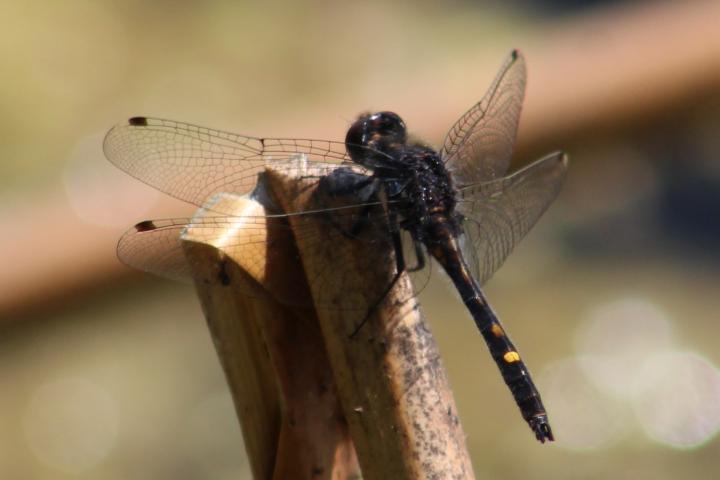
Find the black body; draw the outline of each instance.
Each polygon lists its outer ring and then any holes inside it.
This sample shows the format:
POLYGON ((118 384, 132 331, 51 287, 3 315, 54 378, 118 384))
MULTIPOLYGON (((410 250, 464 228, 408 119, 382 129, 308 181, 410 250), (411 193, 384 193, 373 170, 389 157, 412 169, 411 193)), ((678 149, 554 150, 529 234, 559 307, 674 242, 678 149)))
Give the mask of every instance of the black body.
MULTIPOLYGON (((371 170, 379 188, 383 189, 388 201, 389 218, 391 231, 398 233, 399 228, 407 230, 416 244, 422 244, 444 269, 452 280, 482 335, 524 418, 541 442, 554 439, 542 401, 528 370, 472 276, 456 240, 461 233, 462 216, 455 211, 456 199, 451 177, 437 152, 422 144, 408 144, 405 124, 397 114, 389 112, 361 115, 347 132, 346 141, 348 152, 353 161, 371 170), (369 149, 359 149, 358 145, 369 149)), ((406 268, 401 251, 397 247, 398 275, 406 268)), ((422 248, 416 248, 419 263, 423 265, 422 248)))

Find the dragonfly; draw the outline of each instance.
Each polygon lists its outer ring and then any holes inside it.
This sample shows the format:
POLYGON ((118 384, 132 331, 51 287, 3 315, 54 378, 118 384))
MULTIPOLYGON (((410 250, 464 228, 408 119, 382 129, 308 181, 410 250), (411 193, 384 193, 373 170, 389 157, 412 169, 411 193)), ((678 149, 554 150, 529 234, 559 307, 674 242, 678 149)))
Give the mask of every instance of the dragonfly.
MULTIPOLYGON (((555 440, 546 411, 528 368, 486 298, 481 288, 556 198, 567 171, 568 156, 556 151, 514 172, 508 173, 525 91, 527 65, 517 49, 508 56, 486 94, 453 124, 439 150, 408 137, 406 125, 399 115, 388 111, 361 114, 350 127, 344 141, 252 137, 159 118, 134 117, 110 129, 104 141, 104 153, 113 164, 136 178, 172 196, 210 210, 214 215, 141 222, 123 235, 118 244, 118 258, 130 266, 173 279, 190 279, 192 268, 182 251, 182 233, 190 230, 210 242, 241 224, 243 229, 283 232, 305 242, 327 242, 327 236, 319 235, 316 220, 328 221, 329 231, 386 244, 395 254, 367 261, 367 269, 380 262, 393 262, 394 276, 384 285, 367 286, 378 305, 404 272, 429 272, 432 259, 445 270, 471 315, 523 417, 540 443, 555 440), (253 192, 258 176, 269 168, 297 174, 312 171, 310 182, 333 198, 349 198, 345 205, 256 216, 241 215, 219 202, 208 208, 208 200, 223 194, 245 195, 253 192), (408 250, 415 258, 410 266, 408 250), (287 219, 295 222, 291 230, 287 219)), ((310 300, 316 307, 367 308, 368 302, 360 302, 350 293, 347 300, 323 299, 322 294, 310 300)), ((226 246, 241 255, 252 255, 257 242, 267 242, 267 236, 246 236, 226 246)), ((301 304, 308 296, 306 290, 277 286, 276 295, 282 301, 301 304)), ((324 270, 306 272, 309 281, 323 281, 324 270)))

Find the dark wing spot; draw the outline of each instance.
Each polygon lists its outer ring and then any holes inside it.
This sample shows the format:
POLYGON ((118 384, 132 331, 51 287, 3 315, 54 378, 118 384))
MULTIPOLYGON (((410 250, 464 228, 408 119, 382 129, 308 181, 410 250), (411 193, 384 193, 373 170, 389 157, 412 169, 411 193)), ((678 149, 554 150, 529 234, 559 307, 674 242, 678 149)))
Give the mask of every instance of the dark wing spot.
POLYGON ((148 122, 146 117, 136 116, 138 117, 133 117, 128 120, 129 125, 134 126, 147 126, 148 122))
POLYGON ((147 220, 140 222, 135 225, 135 228, 137 232, 145 232, 154 230, 157 228, 153 221, 151 220, 147 220))

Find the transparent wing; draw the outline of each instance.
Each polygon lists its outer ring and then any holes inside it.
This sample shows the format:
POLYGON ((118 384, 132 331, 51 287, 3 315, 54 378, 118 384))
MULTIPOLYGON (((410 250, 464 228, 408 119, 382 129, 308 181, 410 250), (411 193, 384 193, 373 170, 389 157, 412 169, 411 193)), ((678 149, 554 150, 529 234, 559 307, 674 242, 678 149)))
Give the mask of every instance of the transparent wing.
POLYGON ((502 264, 518 242, 524 237, 555 198, 559 191, 567 169, 568 159, 563 152, 555 152, 504 178, 469 186, 459 190, 459 201, 457 209, 464 217, 463 229, 464 233, 460 240, 462 251, 474 277, 480 285, 484 284, 502 264))
POLYGON ((191 219, 181 218, 177 219, 147 220, 139 223, 124 233, 117 244, 117 256, 125 264, 135 269, 154 274, 161 277, 191 284, 192 279, 190 266, 185 259, 182 248, 181 235, 191 219))
POLYGON ((104 151, 107 158, 119 168, 136 178, 174 197, 202 206, 207 199, 219 192, 245 194, 255 186, 257 174, 269 166, 291 174, 319 176, 345 162, 350 162, 344 143, 322 140, 259 138, 235 134, 175 121, 144 117, 135 117, 110 129, 104 140, 104 151), (304 158, 307 162, 296 162, 297 158, 304 158))
MULTIPOLYGON (((268 291, 283 303, 294 305, 314 305, 322 307, 355 310, 361 310, 381 300, 386 293, 390 282, 349 289, 342 298, 327 298, 322 295, 328 289, 322 287, 329 282, 352 285, 353 278, 343 278, 336 269, 337 265, 350 265, 347 275, 352 275, 352 268, 375 268, 395 272, 395 261, 385 213, 380 208, 369 214, 360 207, 345 211, 323 212, 274 216, 214 216, 146 221, 138 224, 123 235, 118 243, 117 254, 121 261, 131 267, 163 277, 188 283, 192 281, 192 266, 184 253, 183 242, 188 240, 216 246, 232 258, 268 291), (299 263, 299 256, 287 250, 295 248, 296 244, 301 246, 305 252, 314 251, 313 257, 327 258, 328 262, 315 262, 309 265, 287 265, 288 257, 299 263), (304 271, 308 282, 317 286, 318 296, 312 300, 305 288, 305 281, 295 273, 304 271), (358 258, 358 245, 348 239, 362 242, 363 258, 358 258), (353 232, 354 227, 362 219, 364 227, 358 232, 353 232), (274 260, 275 255, 283 257, 280 262, 274 260)), ((429 275, 429 268, 412 274, 414 285, 418 290, 426 285, 429 275)), ((409 243, 405 247, 407 262, 413 267, 414 254, 409 243)), ((248 288, 247 295, 257 295, 256 288, 248 288)))
POLYGON ((521 52, 514 50, 502 67, 485 96, 456 122, 446 135, 440 154, 458 187, 491 180, 504 176, 509 167, 525 90, 526 76, 525 62, 521 52))

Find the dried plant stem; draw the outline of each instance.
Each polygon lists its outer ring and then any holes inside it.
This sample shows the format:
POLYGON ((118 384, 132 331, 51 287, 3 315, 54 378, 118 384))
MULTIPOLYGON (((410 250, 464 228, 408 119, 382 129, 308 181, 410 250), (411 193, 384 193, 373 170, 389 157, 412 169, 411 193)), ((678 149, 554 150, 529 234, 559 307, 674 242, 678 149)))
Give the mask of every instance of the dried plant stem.
MULTIPOLYGON (((374 308, 369 300, 365 313, 320 308, 316 310, 285 306, 274 299, 271 292, 263 291, 268 275, 286 279, 308 278, 312 298, 341 296, 350 291, 362 291, 363 286, 385 284, 394 272, 366 266, 370 246, 348 239, 340 245, 327 229, 327 224, 318 220, 317 235, 328 235, 327 241, 305 241, 298 235, 297 245, 287 245, 287 256, 263 257, 263 269, 256 268, 261 252, 254 259, 230 258, 220 249, 192 241, 192 232, 187 236, 186 251, 195 267, 196 285, 215 344, 229 382, 243 431, 255 479, 360 479, 359 461, 364 479, 474 479, 452 394, 435 344, 412 295, 410 281, 404 274, 381 304, 374 308), (324 275, 322 284, 313 283, 313 271, 336 272, 336 280, 324 275), (356 336, 348 337, 369 310, 373 313, 356 336), (248 288, 257 288, 259 295, 247 296, 248 288)), ((316 198, 305 182, 268 171, 261 180, 269 199, 284 212, 311 209, 316 198)), ((238 200, 238 211, 247 211, 250 200, 238 200)))

